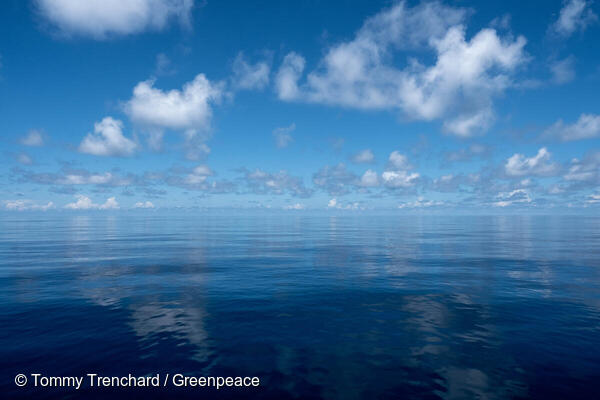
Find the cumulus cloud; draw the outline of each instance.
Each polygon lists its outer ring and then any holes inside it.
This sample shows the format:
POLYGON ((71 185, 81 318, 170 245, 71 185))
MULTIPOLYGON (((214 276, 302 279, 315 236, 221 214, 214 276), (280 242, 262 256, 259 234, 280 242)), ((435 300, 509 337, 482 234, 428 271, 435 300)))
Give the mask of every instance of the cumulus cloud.
POLYGON ((527 175, 532 176, 551 176, 557 172, 558 166, 554 163, 550 162, 551 155, 545 147, 539 149, 538 153, 532 157, 527 157, 522 154, 517 153, 507 159, 504 168, 505 172, 508 176, 515 177, 523 176, 527 175))
POLYGON ((154 204, 153 203, 149 201, 144 201, 146 202, 136 202, 134 206, 134 208, 143 209, 150 209, 155 208, 154 204))
POLYGON ((363 163, 372 163, 376 160, 375 159, 373 152, 369 149, 364 149, 351 157, 351 161, 358 164, 363 163))
POLYGON ((345 210, 356 210, 360 209, 363 210, 366 208, 362 206, 360 202, 352 202, 344 203, 338 202, 337 198, 333 198, 328 201, 328 203, 327 207, 330 208, 345 210))
POLYGON ((160 148, 164 129, 184 132, 189 144, 204 144, 195 141, 198 132, 206 132, 209 128, 212 115, 212 106, 218 103, 224 95, 223 83, 212 83, 202 74, 198 74, 193 80, 184 84, 181 90, 176 89, 165 91, 154 87, 154 80, 149 80, 138 83, 133 90, 133 96, 124 106, 124 110, 133 122, 143 127, 150 136, 150 145, 155 148, 160 148))
POLYGON ((33 210, 46 211, 55 207, 53 202, 51 201, 44 205, 39 205, 31 200, 5 200, 4 205, 6 210, 15 211, 22 211, 33 210))
POLYGON ((250 90, 253 89, 263 89, 269 84, 270 64, 265 61, 260 61, 255 64, 251 64, 246 61, 242 53, 239 53, 233 63, 233 76, 232 78, 234 86, 240 89, 250 90))
POLYGON ((292 100, 298 97, 299 93, 298 82, 301 76, 305 66, 305 61, 303 57, 294 52, 291 52, 285 56, 277 74, 275 83, 278 97, 283 100, 292 100))
POLYGON ((559 17, 552 26, 551 29, 558 35, 566 37, 570 36, 577 31, 583 31, 591 24, 597 21, 597 16, 591 9, 591 1, 583 0, 568 0, 563 3, 563 7, 560 11, 559 17))
POLYGON ((397 151, 393 151, 388 158, 387 169, 383 172, 381 177, 384 185, 390 188, 406 188, 414 186, 418 182, 420 175, 415 172, 410 172, 412 166, 410 165, 406 156, 397 151))
POLYGON ((506 207, 515 204, 531 203, 532 201, 528 193, 525 189, 517 189, 512 191, 498 194, 497 198, 498 200, 493 203, 494 206, 501 207, 506 207))
POLYGON ((243 180, 250 191, 256 194, 276 194, 274 195, 289 194, 296 197, 306 198, 313 194, 313 190, 305 186, 301 178, 290 175, 284 170, 274 173, 270 173, 260 169, 255 169, 254 171, 242 170, 244 173, 243 180))
POLYGON ((341 163, 335 166, 326 166, 322 168, 313 175, 313 184, 319 188, 325 190, 331 195, 341 195, 349 193, 356 185, 358 181, 357 176, 350 171, 348 171, 345 164, 341 163))
POLYGON ((116 197, 111 197, 106 200, 103 204, 98 204, 94 203, 90 198, 84 195, 76 195, 77 201, 65 205, 64 208, 68 209, 77 210, 92 210, 90 209, 105 210, 118 209, 119 205, 115 198, 116 197))
POLYGON ((276 128, 273 132, 273 136, 275 140, 277 148, 284 148, 288 146, 293 140, 291 133, 295 130, 296 126, 294 122, 292 124, 286 127, 276 128))
POLYGON ((290 52, 284 59, 277 76, 276 88, 280 99, 313 102, 362 109, 377 109, 400 110, 409 118, 425 120, 443 119, 446 131, 461 136, 470 136, 485 129, 493 119, 493 98, 511 86, 513 72, 528 59, 524 52, 526 40, 520 36, 516 38, 500 38, 494 29, 483 29, 467 40, 463 23, 466 14, 465 10, 445 6, 437 2, 424 3, 412 8, 402 2, 368 19, 352 40, 332 46, 314 71, 308 73, 304 82, 300 82, 305 64, 304 57, 290 52), (409 50, 421 50, 427 48, 435 54, 435 62, 427 67, 412 56, 407 66, 398 69, 393 60, 400 58, 395 52, 404 51, 410 57, 409 50))
POLYGON ((120 120, 116 120, 111 117, 105 117, 102 121, 94 124, 94 133, 88 133, 81 143, 78 149, 80 153, 85 153, 100 156, 127 156, 133 154, 137 146, 135 142, 125 137, 122 132, 123 124, 120 120))
POLYGON ((600 152, 595 152, 590 154, 589 154, 582 160, 576 158, 572 159, 566 172, 563 177, 566 181, 572 182, 585 183, 593 185, 600 185, 600 152))
POLYGON ((558 121, 546 130, 543 136, 550 138, 557 138, 563 141, 572 141, 600 137, 600 115, 590 114, 581 114, 578 120, 571 124, 565 124, 562 119, 558 121))
POLYGON ((204 183, 208 177, 214 174, 212 170, 208 166, 204 165, 199 165, 192 170, 191 173, 186 176, 185 182, 190 185, 196 185, 204 183))
POLYGON ((44 137, 42 133, 40 131, 36 130, 32 130, 28 132, 28 134, 20 139, 20 142, 22 145, 34 147, 39 147, 44 145, 44 137))
POLYGON ((361 176, 360 181, 358 185, 364 187, 374 187, 379 186, 379 178, 377 172, 373 171, 374 170, 369 169, 361 176))
POLYGON ((179 20, 183 26, 189 26, 194 0, 137 0, 133 1, 111 0, 36 0, 37 9, 40 15, 57 28, 61 34, 69 36, 74 35, 90 37, 96 39, 105 39, 113 36, 134 34, 151 30, 157 31, 165 28, 171 20, 179 20))

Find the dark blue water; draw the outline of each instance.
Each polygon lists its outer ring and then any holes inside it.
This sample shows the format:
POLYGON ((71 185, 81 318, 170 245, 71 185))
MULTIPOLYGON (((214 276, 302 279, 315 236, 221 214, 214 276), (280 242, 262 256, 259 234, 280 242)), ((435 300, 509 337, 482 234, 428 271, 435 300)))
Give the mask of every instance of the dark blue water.
POLYGON ((144 398, 379 399, 497 399, 520 398, 550 399, 597 398, 600 379, 600 217, 177 217, 77 216, 31 217, 7 215, 0 222, 0 398, 144 398), (91 372, 106 376, 183 374, 187 376, 259 376, 259 388, 226 389, 190 388, 53 388, 17 387, 13 380, 18 373, 54 376, 81 376, 91 372))

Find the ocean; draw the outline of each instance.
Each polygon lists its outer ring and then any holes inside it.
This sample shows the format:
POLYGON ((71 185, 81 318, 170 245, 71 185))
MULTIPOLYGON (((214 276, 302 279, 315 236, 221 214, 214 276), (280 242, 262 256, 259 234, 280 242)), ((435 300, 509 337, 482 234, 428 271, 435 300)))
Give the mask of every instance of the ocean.
POLYGON ((8 399, 171 398, 326 399, 597 399, 600 379, 600 217, 590 216, 311 216, 300 213, 289 215, 236 216, 86 215, 8 213, 0 217, 0 396, 8 399), (191 385, 190 381, 211 377, 258 377, 259 386, 221 387, 191 385), (112 379, 106 386, 92 386, 88 373, 112 379), (138 377, 157 378, 158 386, 136 386, 138 377), (82 377, 82 385, 75 389, 65 377, 82 377), (190 377, 185 386, 177 386, 174 377, 190 377), (28 379, 22 387, 15 382, 20 373, 28 379))

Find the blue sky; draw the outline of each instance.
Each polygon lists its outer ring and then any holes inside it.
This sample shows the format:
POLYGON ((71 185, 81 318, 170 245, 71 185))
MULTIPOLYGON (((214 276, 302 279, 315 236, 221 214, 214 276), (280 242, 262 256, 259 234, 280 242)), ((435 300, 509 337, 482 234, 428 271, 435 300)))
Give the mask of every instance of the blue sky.
POLYGON ((173 0, 105 1, 50 0, 12 1, 0 5, 0 128, 1 132, 0 205, 4 212, 45 211, 78 212, 141 209, 273 209, 292 213, 310 210, 392 210, 399 213, 428 212, 597 212, 600 201, 600 7, 591 1, 487 2, 345 1, 253 2, 173 0))

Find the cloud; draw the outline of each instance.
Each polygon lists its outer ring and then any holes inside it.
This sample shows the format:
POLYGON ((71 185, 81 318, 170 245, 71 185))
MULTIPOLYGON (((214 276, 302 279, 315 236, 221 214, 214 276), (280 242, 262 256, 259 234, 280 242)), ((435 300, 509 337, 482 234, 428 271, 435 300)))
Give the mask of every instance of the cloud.
POLYGON ((186 176, 185 181, 188 184, 193 186, 194 185, 203 184, 210 175, 211 177, 214 173, 208 166, 204 165, 199 165, 193 169, 191 173, 186 176))
POLYGON ((382 175, 383 182, 387 187, 394 188, 405 188, 410 187, 415 185, 420 175, 417 173, 410 173, 406 171, 385 171, 382 175))
POLYGON ((500 193, 497 197, 498 201, 494 202, 493 205, 499 207, 506 207, 515 204, 522 203, 520 204, 527 203, 531 203, 532 201, 528 193, 525 189, 518 189, 510 192, 504 193, 500 193))
POLYGON ((155 75, 158 76, 172 75, 176 72, 173 66, 171 61, 167 55, 163 53, 159 53, 156 57, 155 75))
POLYGON ((443 119, 446 131, 460 136, 469 136, 486 129, 493 119, 492 99, 513 85, 511 77, 516 69, 528 60, 524 52, 525 38, 500 38, 494 29, 483 29, 467 41, 464 26, 465 10, 445 6, 437 2, 424 3, 411 9, 402 2, 367 19, 352 41, 340 43, 328 49, 318 68, 307 74, 305 82, 300 82, 305 63, 304 58, 296 53, 290 53, 285 57, 277 75, 276 88, 280 100, 302 101, 362 109, 399 110, 409 118, 423 120, 443 119), (435 62, 427 67, 415 58, 424 48, 434 52, 435 62), (409 58, 409 63, 401 69, 395 66, 393 60, 409 58))
POLYGON ((92 209, 103 210, 118 209, 119 205, 115 198, 116 197, 111 197, 106 200, 103 204, 97 204, 93 203, 89 197, 82 195, 76 195, 77 201, 72 203, 69 203, 63 207, 67 209, 78 210, 88 210, 92 209))
POLYGON ((362 207, 360 202, 358 202, 342 203, 338 202, 336 198, 331 198, 333 199, 330 199, 327 206, 328 208, 332 208, 344 210, 356 210, 360 209, 364 211, 365 207, 362 207))
POLYGON ((592 204, 600 203, 600 194, 589 194, 585 203, 592 204))
POLYGON ((81 143, 78 149, 80 153, 85 153, 100 156, 127 156, 133 154, 137 147, 135 142, 125 137, 122 132, 123 124, 120 120, 116 120, 111 117, 105 117, 102 121, 94 124, 94 133, 88 133, 81 143))
POLYGON ((486 156, 491 152, 490 148, 484 145, 475 143, 470 145, 466 148, 462 148, 456 151, 444 152, 443 155, 444 160, 446 163, 471 161, 473 158, 477 157, 481 158, 486 156))
POLYGON ((33 164, 33 160, 28 154, 24 153, 19 153, 16 157, 17 161, 21 164, 26 165, 31 165, 33 164))
POLYGON ((266 61, 261 61, 254 64, 249 64, 245 59, 242 53, 239 53, 233 63, 233 76, 232 78, 234 86, 240 89, 250 90, 255 89, 263 89, 269 84, 270 66, 266 61))
POLYGON ((165 29, 171 20, 176 19, 184 26, 189 26, 193 4, 193 0, 137 0, 133 1, 111 0, 36 0, 37 12, 55 27, 59 33, 66 36, 83 36, 98 39, 106 39, 114 36, 135 34, 150 30, 157 31, 165 29))
POLYGON ((413 167, 409 164, 407 156, 397 151, 393 151, 389 156, 386 171, 383 172, 381 177, 384 185, 389 188, 406 188, 414 186, 418 181, 420 176, 418 173, 409 171, 413 167))
POLYGON ((153 203, 149 201, 144 201, 146 202, 136 202, 134 206, 134 208, 149 209, 155 208, 154 204, 153 203))
POLYGON ((291 133, 295 130, 296 126, 295 123, 293 123, 287 127, 283 127, 277 128, 273 131, 273 136, 275 140, 277 148, 284 148, 288 146, 293 140, 291 133))
POLYGON ((372 163, 376 160, 375 159, 373 152, 369 149, 365 149, 352 156, 351 159, 352 162, 357 164, 364 163, 372 163))
POLYGON ((564 2, 558 19, 550 28, 558 35, 565 37, 571 36, 575 31, 583 31, 591 24, 597 21, 597 16, 591 9, 591 1, 581 0, 569 0, 564 2))
POLYGON ((374 187, 379 186, 379 180, 377 172, 373 171, 374 170, 369 169, 361 176, 360 181, 358 185, 364 187, 374 187))
POLYGON ((550 66, 552 77, 553 82, 559 84, 563 84, 572 81, 575 77, 575 67, 574 69, 575 60, 573 56, 566 57, 567 58, 553 62, 550 66))
POLYGON ((30 200, 8 200, 3 202, 6 210, 15 211, 22 211, 33 210, 46 211, 50 209, 54 208, 54 203, 51 201, 44 205, 37 205, 34 201, 30 200))
POLYGON ((298 81, 301 76, 305 66, 305 61, 303 57, 294 52, 291 52, 285 56, 277 74, 275 83, 278 97, 283 100, 293 100, 299 96, 298 81))
POLYGON ((113 187, 131 185, 138 181, 137 177, 131 174, 123 176, 116 173, 108 172, 99 173, 97 172, 90 172, 84 169, 76 169, 67 167, 63 167, 61 170, 55 173, 50 172, 36 173, 19 168, 14 168, 11 173, 16 177, 18 182, 54 185, 64 185, 68 186, 77 185, 91 185, 108 186, 113 187))
POLYGON ((423 197, 418 197, 416 201, 402 203, 397 206, 401 209, 406 208, 426 208, 440 206, 444 205, 444 202, 441 201, 427 200, 423 197))
POLYGON ((600 115, 588 114, 581 114, 579 118, 575 123, 569 124, 565 124, 562 119, 558 121, 550 127, 544 132, 543 136, 549 138, 557 138, 563 141, 572 141, 600 137, 600 115))
POLYGON ((21 138, 20 142, 22 145, 34 147, 39 147, 44 145, 44 138, 41 132, 37 130, 30 130, 27 135, 22 138, 21 138))
POLYGON ((305 198, 312 196, 313 190, 306 187, 301 178, 290 175, 284 170, 274 173, 269 173, 260 169, 256 169, 253 171, 243 169, 242 172, 244 173, 243 180, 252 193, 259 194, 272 194, 276 195, 289 194, 296 197, 305 198))
POLYGON ((388 168, 391 169, 397 169, 395 170, 404 169, 409 169, 413 168, 410 165, 406 156, 398 151, 393 151, 390 155, 388 159, 388 168))
POLYGON ((506 175, 513 177, 518 177, 527 175, 532 176, 550 176, 556 173, 558 168, 556 164, 550 162, 551 155, 545 147, 539 149, 538 153, 535 156, 527 158, 522 154, 517 153, 507 159, 504 168, 506 175))
POLYGON ((358 181, 357 176, 353 173, 347 170, 346 165, 342 163, 335 166, 325 166, 313 175, 313 184, 319 188, 326 191, 333 196, 341 195, 349 193, 356 185, 358 181))
POLYGON ((124 106, 124 110, 133 122, 143 127, 150 136, 150 145, 155 148, 160 148, 164 129, 184 132, 188 144, 202 145, 204 143, 194 141, 198 132, 206 132, 209 128, 212 115, 212 106, 219 103, 224 94, 223 83, 212 83, 202 74, 198 74, 193 80, 184 84, 181 90, 176 89, 165 91, 154 87, 154 80, 149 80, 138 83, 133 90, 133 96, 124 106))
POLYGON ((586 183, 593 185, 600 185, 600 152, 596 152, 587 155, 582 161, 576 158, 572 159, 566 173, 564 174, 563 178, 567 181, 571 182, 586 183))
POLYGON ((295 204, 283 206, 283 209, 290 210, 302 210, 306 208, 306 206, 300 203, 295 203, 295 204))

